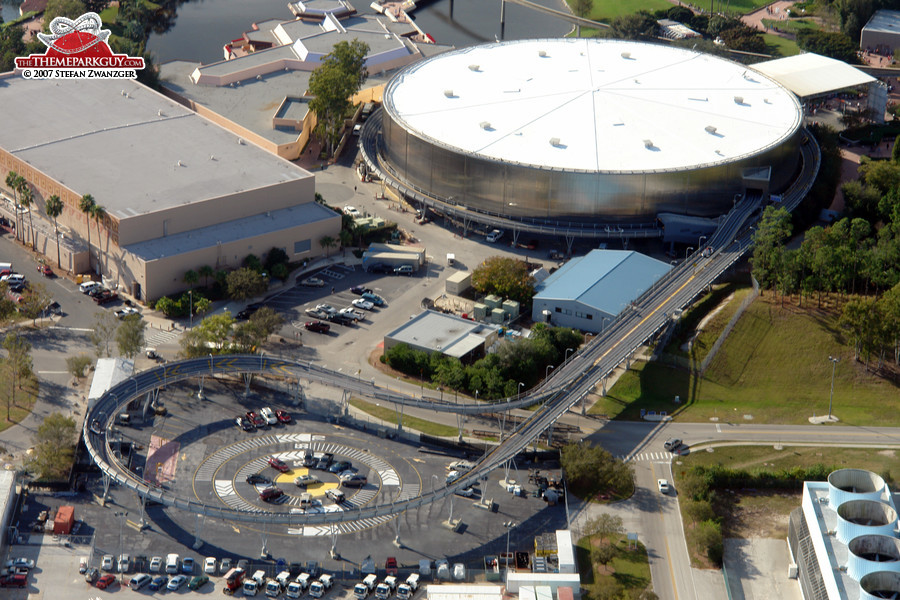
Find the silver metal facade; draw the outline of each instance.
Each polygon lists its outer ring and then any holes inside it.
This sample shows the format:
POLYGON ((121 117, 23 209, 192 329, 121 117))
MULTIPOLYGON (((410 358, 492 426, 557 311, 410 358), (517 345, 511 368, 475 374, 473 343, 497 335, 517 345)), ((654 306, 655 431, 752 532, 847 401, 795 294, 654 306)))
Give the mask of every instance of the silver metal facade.
POLYGON ((743 192, 742 177, 744 169, 772 166, 772 173, 769 188, 775 194, 788 186, 799 165, 799 148, 803 135, 800 129, 781 145, 732 162, 690 169, 653 172, 596 172, 550 169, 486 158, 443 145, 407 128, 397 116, 390 99, 390 87, 403 78, 397 76, 389 83, 384 95, 382 152, 396 177, 411 187, 419 189, 430 195, 482 212, 515 218, 607 220, 645 220, 654 218, 661 211, 705 217, 717 217, 731 209, 734 195, 743 192))

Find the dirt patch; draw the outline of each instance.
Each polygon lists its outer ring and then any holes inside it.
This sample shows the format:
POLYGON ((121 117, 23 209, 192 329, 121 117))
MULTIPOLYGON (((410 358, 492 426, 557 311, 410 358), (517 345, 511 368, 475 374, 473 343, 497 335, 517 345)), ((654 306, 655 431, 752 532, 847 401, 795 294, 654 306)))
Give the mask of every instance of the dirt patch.
POLYGON ((887 449, 877 452, 878 455, 884 456, 892 458, 896 456, 896 450, 887 449))
POLYGON ((787 537, 789 516, 791 511, 801 505, 801 497, 799 493, 783 492, 759 492, 748 491, 735 494, 722 493, 729 496, 729 509, 726 513, 723 526, 725 537, 746 539, 753 538, 783 538, 787 537))

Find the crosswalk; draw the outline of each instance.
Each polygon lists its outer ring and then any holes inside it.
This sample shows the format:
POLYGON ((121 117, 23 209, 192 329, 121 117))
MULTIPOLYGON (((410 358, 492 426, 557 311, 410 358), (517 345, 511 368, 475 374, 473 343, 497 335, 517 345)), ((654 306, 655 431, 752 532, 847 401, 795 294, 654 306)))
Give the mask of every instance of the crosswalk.
POLYGON ((643 453, 616 456, 616 457, 624 462, 665 462, 667 463, 671 461, 673 455, 668 452, 645 452, 643 453))
POLYGON ((145 346, 154 347, 177 342, 182 332, 178 330, 164 330, 151 328, 147 327, 144 331, 145 346))
POLYGON ((330 278, 339 280, 344 278, 345 275, 337 272, 328 268, 321 270, 319 274, 324 275, 330 278))

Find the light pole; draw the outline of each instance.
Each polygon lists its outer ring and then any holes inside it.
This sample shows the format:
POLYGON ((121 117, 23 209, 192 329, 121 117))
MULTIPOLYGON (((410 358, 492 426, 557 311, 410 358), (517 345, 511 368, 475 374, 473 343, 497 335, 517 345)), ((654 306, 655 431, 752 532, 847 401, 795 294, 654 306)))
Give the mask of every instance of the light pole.
POLYGON ((521 396, 521 392, 522 386, 523 388, 525 384, 521 382, 519 382, 518 385, 517 398, 517 402, 520 398, 521 396))
POLYGON ((475 396, 476 404, 478 400, 479 390, 475 390, 475 396))
POLYGON ((692 247, 687 247, 686 250, 685 255, 685 259, 686 261, 688 257, 689 253, 695 249, 692 247))
POLYGON ((567 348, 565 352, 564 365, 567 361, 569 351, 574 352, 574 349, 570 348, 567 348))
POLYGON ((545 369, 545 381, 549 376, 549 372, 550 370, 556 368, 552 365, 547 365, 547 367, 545 369))
POLYGON ((705 236, 700 236, 698 240, 698 248, 699 248, 703 245, 703 241, 707 239, 707 236, 703 235, 705 236))
POLYGON ((507 532, 506 548, 505 559, 507 570, 509 569, 510 556, 509 555, 510 533, 512 528, 516 526, 516 522, 509 521, 502 524, 506 528, 507 532))
POLYGON ((832 410, 833 397, 834 385, 834 381, 836 365, 839 361, 838 357, 828 356, 829 360, 831 361, 833 366, 831 384, 831 388, 829 405, 828 418, 829 422, 831 420, 832 410))
POLYGON ((192 329, 193 318, 192 301, 192 290, 189 290, 189 301, 190 307, 189 305, 190 325, 190 329, 192 329))
POLYGON ((435 490, 435 483, 438 479, 438 477, 436 474, 432 474, 432 494, 435 490))

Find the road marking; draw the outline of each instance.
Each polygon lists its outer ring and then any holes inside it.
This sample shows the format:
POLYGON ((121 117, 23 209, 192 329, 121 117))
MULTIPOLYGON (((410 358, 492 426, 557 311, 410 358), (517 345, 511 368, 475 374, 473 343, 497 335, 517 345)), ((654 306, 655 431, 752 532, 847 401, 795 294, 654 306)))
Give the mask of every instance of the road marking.
POLYGON ((70 373, 67 371, 37 371, 37 374, 65 374, 70 373))
MULTIPOLYGON (((659 514, 662 527, 664 541, 666 549, 666 560, 669 568, 672 585, 675 597, 676 600, 678 599, 677 587, 674 572, 674 570, 671 559, 671 553, 668 542, 668 537, 665 533, 664 520, 661 503, 658 503, 658 514, 659 514)), ((658 479, 653 465, 651 462, 651 470, 653 479, 658 479)))
POLYGON ((716 428, 717 433, 721 433, 721 425, 717 423, 716 428))
POLYGON ((94 330, 90 328, 82 328, 68 327, 52 326, 47 329, 54 330, 63 330, 67 331, 86 332, 93 332, 94 330))

